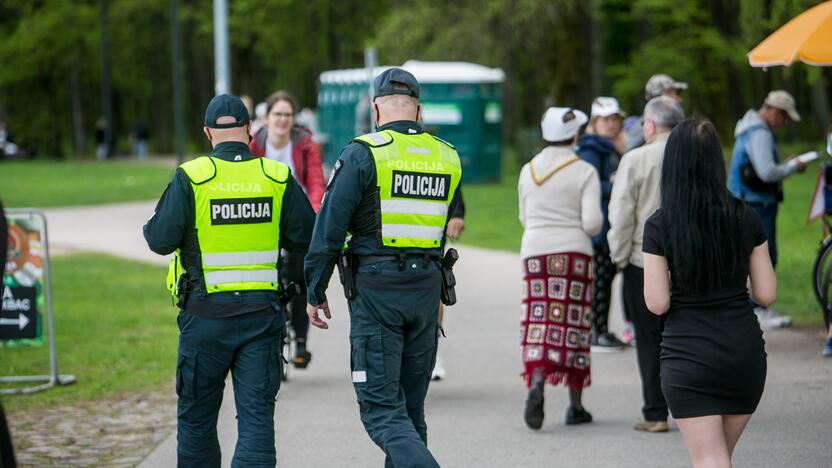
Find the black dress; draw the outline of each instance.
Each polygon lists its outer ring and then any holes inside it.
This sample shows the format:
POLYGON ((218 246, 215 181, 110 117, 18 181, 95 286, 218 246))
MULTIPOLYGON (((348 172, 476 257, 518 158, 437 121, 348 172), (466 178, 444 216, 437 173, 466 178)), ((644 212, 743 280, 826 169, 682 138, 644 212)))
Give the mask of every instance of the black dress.
MULTIPOLYGON (((759 403, 764 388, 766 373, 766 355, 761 330, 750 301, 746 283, 750 261, 744 261, 734 272, 723 287, 697 294, 686 291, 682 285, 671 285, 671 303, 662 337, 660 361, 660 373, 662 389, 673 417, 677 419, 710 415, 752 414, 759 403)), ((750 259, 751 250, 766 241, 759 216, 746 205, 741 230, 742 258, 750 259)), ((662 238, 662 223, 659 210, 646 221, 644 231, 643 252, 665 257, 662 238)), ((676 267, 668 261, 672 278, 676 267)))

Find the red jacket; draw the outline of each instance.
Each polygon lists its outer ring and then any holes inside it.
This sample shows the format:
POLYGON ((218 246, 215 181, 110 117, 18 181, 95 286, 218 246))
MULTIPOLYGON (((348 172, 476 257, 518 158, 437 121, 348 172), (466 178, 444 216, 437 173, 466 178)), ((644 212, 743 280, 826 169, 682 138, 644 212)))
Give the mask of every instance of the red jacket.
MULTIPOLYGON (((303 126, 294 125, 289 136, 292 144, 292 157, 295 169, 297 173, 293 175, 305 192, 315 212, 319 210, 325 190, 325 186, 321 158, 317 144, 312 141, 312 132, 303 126)), ((264 157, 266 152, 267 127, 263 126, 256 132, 249 145, 251 153, 256 157, 264 157)))

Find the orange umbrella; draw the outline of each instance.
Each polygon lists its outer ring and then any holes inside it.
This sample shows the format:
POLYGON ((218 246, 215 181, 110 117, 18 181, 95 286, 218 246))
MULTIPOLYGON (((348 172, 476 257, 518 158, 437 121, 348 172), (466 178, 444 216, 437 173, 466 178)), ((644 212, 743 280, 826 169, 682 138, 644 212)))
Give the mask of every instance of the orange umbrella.
POLYGON ((756 67, 767 67, 781 65, 789 66, 796 60, 812 65, 821 66, 832 66, 832 1, 826 1, 806 11, 794 18, 769 36, 749 53, 748 57, 750 65, 756 67))

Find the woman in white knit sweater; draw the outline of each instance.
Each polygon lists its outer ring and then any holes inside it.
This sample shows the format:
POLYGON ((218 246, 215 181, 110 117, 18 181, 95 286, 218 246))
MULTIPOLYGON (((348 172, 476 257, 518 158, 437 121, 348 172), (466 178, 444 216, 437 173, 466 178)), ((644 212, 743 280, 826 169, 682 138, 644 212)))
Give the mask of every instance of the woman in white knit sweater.
POLYGON ((553 108, 546 110, 541 125, 543 138, 548 145, 522 168, 518 184, 520 221, 525 229, 520 250, 523 261, 522 334, 522 355, 526 385, 529 389, 524 416, 526 424, 533 429, 540 429, 544 416, 544 385, 564 383, 570 388, 570 404, 566 414, 566 425, 591 422, 592 417, 583 407, 581 400, 582 390, 590 384, 590 364, 592 284, 592 248, 591 237, 601 230, 600 184, 597 172, 591 165, 579 159, 572 150, 580 128, 588 119, 583 112, 569 108, 553 108))

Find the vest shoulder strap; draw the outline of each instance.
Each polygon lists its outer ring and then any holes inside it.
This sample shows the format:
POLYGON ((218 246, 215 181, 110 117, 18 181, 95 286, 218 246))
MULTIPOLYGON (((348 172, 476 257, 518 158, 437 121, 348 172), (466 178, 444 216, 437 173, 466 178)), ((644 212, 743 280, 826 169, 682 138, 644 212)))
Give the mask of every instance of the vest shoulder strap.
POLYGON ((287 182, 290 171, 289 167, 282 163, 263 157, 259 158, 264 175, 275 182, 283 184, 287 182))
POLYGON ((371 147, 379 147, 387 145, 393 142, 393 136, 388 132, 376 132, 359 136, 352 140, 364 143, 371 147))
POLYGON ((450 143, 434 135, 430 135, 435 139, 440 142, 446 145, 452 149, 455 150, 457 149, 450 143))
POLYGON ((216 176, 216 166, 210 157, 203 156, 184 163, 180 166, 189 178, 193 184, 200 185, 212 179, 216 176))

